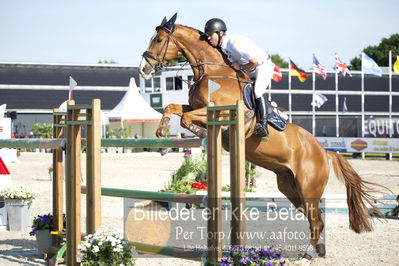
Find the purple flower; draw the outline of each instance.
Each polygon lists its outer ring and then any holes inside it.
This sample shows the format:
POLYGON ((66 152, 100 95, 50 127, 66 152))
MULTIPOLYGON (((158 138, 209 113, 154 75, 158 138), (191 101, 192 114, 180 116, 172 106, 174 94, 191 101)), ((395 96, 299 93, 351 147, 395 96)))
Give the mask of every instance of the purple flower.
POLYGON ((281 252, 276 251, 274 248, 262 249, 264 248, 247 248, 239 246, 233 246, 230 251, 229 256, 221 261, 222 265, 268 265, 273 266, 273 263, 277 262, 281 265, 285 265, 285 261, 281 261, 281 252))
POLYGON ((260 248, 262 249, 259 249, 258 253, 261 259, 262 259, 266 258, 267 254, 268 253, 264 250, 266 249, 260 248))
POLYGON ((239 261, 238 262, 243 264, 244 265, 248 262, 249 262, 248 258, 246 257, 239 259, 239 261))
MULTIPOLYGON (((39 215, 33 219, 32 231, 29 234, 32 236, 34 236, 38 230, 46 230, 46 229, 51 231, 54 230, 53 227, 53 222, 54 218, 52 214, 50 213, 43 215, 39 215)), ((63 224, 65 228, 66 226, 66 216, 67 215, 63 214, 63 224)))
POLYGON ((221 264, 222 266, 226 266, 231 265, 231 264, 227 258, 225 258, 221 260, 221 264))

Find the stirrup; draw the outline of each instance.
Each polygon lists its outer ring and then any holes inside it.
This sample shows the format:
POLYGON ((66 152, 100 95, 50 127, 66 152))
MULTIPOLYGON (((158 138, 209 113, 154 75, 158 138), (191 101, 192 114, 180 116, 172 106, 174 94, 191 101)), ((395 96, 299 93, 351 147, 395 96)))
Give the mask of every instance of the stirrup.
POLYGON ((254 134, 262 137, 267 137, 268 133, 267 129, 260 123, 256 123, 254 130, 254 134))

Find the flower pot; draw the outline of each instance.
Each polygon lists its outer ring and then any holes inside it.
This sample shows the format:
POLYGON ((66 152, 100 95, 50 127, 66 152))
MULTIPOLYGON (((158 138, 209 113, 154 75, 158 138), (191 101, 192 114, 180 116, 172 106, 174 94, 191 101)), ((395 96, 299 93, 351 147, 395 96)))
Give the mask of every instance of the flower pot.
POLYGON ((37 254, 42 258, 44 253, 48 253, 50 248, 52 244, 52 236, 50 232, 50 230, 39 230, 37 231, 36 232, 36 236, 37 250, 37 254))
POLYGON ((6 206, 7 210, 8 223, 8 227, 10 231, 18 231, 26 229, 29 226, 30 222, 30 210, 31 204, 25 200, 23 199, 5 199, 6 206))

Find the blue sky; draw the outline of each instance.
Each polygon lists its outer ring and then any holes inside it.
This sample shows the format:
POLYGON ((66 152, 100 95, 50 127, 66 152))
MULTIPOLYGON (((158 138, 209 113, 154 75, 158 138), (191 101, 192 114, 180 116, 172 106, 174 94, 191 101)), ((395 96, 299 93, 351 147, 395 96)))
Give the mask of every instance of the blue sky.
POLYGON ((220 17, 227 23, 228 32, 247 36, 269 53, 278 54, 288 60, 288 55, 300 68, 309 69, 312 65, 312 54, 315 53, 318 60, 331 70, 334 63, 334 53, 337 52, 342 60, 349 64, 350 59, 358 55, 365 46, 379 44, 381 39, 395 33, 399 33, 399 0, 365 0, 361 1, 347 0, 326 1, 318 0, 287 0, 263 1, 259 0, 201 1, 178 0, 166 1, 157 0, 145 1, 128 1, 114 0, 110 1, 94 0, 80 1, 0 0, 0 61, 71 63, 79 63, 92 64, 104 59, 113 59, 119 63, 138 65, 142 54, 146 49, 157 26, 165 15, 169 17, 178 12, 177 23, 194 27, 202 30, 207 20, 214 17, 220 17))

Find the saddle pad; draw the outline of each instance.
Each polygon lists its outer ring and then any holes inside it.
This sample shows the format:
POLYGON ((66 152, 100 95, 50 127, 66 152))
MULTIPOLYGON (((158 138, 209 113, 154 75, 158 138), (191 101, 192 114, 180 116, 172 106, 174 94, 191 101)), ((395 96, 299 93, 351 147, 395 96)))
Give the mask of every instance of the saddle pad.
POLYGON ((268 122, 272 125, 277 129, 281 131, 283 131, 286 127, 286 121, 276 114, 277 113, 272 112, 272 113, 268 115, 268 122))
POLYGON ((244 102, 247 107, 251 110, 255 110, 255 106, 253 98, 252 87, 250 83, 249 83, 247 84, 246 84, 243 90, 244 102))

